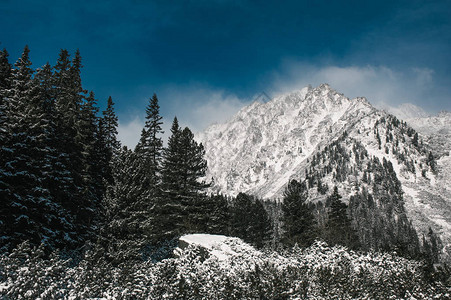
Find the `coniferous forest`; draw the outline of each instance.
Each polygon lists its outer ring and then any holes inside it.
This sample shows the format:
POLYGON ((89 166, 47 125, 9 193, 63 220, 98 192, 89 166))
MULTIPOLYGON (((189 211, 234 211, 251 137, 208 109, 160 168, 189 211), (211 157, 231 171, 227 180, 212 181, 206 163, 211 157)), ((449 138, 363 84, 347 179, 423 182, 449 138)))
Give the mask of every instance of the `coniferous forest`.
POLYGON ((80 53, 61 50, 55 65, 48 64, 36 69, 31 69, 30 50, 26 46, 21 56, 13 65, 6 50, 0 52, 0 291, 3 299, 109 298, 114 299, 290 299, 297 298, 384 299, 391 297, 402 299, 445 298, 450 296, 449 268, 445 265, 437 266, 440 241, 432 231, 421 240, 405 216, 400 187, 390 163, 370 158, 357 143, 349 155, 338 141, 318 154, 316 167, 305 173, 303 179, 289 181, 281 202, 271 202, 243 193, 233 196, 206 193, 211 183, 205 176, 207 168, 204 146, 196 141, 190 129, 181 127, 177 118, 173 119, 168 141, 164 143, 159 99, 154 93, 145 108, 145 124, 135 150, 123 147, 117 138, 118 119, 115 113, 113 99, 96 99, 95 92, 84 90, 81 77, 82 58, 80 53), (241 240, 253 246, 227 264, 205 255, 199 247, 189 247, 174 256, 179 236, 191 233, 217 234, 240 238, 228 241, 232 249, 243 247, 241 240), (344 202, 338 188, 322 184, 320 174, 333 173, 339 183, 348 171, 344 164, 351 154, 356 156, 366 173, 366 183, 374 186, 372 194, 364 190, 344 202), (325 196, 325 202, 309 203, 309 189, 314 187, 325 196), (105 111, 99 111, 98 101, 105 101, 105 111))

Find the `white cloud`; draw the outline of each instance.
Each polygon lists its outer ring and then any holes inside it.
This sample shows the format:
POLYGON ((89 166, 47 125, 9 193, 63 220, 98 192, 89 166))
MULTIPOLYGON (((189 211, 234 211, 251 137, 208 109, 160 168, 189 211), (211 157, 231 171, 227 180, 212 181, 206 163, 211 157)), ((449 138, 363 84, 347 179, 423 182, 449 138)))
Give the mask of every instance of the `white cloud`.
POLYGON ((122 145, 126 146, 131 149, 134 149, 138 141, 139 141, 141 132, 144 125, 144 120, 138 116, 136 116, 128 122, 119 122, 118 127, 118 139, 121 141, 122 145))
POLYGON ((291 61, 284 64, 280 71, 272 73, 272 85, 271 89, 277 93, 284 93, 301 88, 310 84, 316 86, 322 83, 328 83, 336 90, 351 98, 362 96, 366 97, 373 105, 380 106, 389 104, 393 106, 408 102, 421 106, 428 112, 427 99, 433 87, 433 70, 425 68, 414 68, 403 70, 397 70, 384 66, 353 66, 345 67, 329 66, 319 67, 303 63, 295 62, 291 61))
POLYGON ((197 132, 203 130, 211 124, 225 122, 236 113, 244 106, 249 103, 249 99, 239 99, 236 95, 227 93, 223 90, 217 90, 197 84, 187 87, 172 87, 162 94, 166 97, 174 99, 172 111, 177 117, 181 126, 188 126, 193 132, 197 132))

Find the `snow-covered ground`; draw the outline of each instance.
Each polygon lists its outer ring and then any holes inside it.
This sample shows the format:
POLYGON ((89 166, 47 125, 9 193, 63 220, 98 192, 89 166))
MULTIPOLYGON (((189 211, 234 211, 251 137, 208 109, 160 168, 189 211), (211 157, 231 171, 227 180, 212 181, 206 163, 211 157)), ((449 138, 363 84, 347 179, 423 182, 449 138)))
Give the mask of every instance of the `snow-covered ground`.
POLYGON ((182 253, 184 249, 190 246, 198 246, 203 249, 208 250, 208 252, 219 260, 222 261, 226 260, 250 251, 257 253, 260 252, 237 238, 229 237, 223 235, 201 234, 188 234, 190 235, 185 235, 179 238, 179 247, 174 250, 174 254, 178 256, 182 253))

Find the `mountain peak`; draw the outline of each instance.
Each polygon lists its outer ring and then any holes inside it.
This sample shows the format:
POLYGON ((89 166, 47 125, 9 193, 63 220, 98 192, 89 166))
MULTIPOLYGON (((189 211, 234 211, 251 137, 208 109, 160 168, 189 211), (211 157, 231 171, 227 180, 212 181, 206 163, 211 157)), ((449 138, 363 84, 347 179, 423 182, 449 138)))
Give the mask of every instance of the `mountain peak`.
POLYGON ((213 190, 231 195, 235 195, 240 192, 249 192, 265 198, 272 198, 280 196, 280 192, 290 177, 299 172, 309 155, 316 150, 318 146, 323 145, 339 136, 360 118, 372 112, 374 108, 361 98, 356 101, 352 101, 334 90, 327 84, 322 84, 315 88, 309 87, 276 97, 267 103, 255 102, 244 108, 229 122, 223 124, 210 127, 202 134, 198 135, 198 139, 205 146, 207 159, 209 166, 206 178, 214 178, 215 186, 213 190))
POLYGON ((330 90, 331 88, 329 84, 327 83, 322 83, 315 89, 324 90, 330 90))

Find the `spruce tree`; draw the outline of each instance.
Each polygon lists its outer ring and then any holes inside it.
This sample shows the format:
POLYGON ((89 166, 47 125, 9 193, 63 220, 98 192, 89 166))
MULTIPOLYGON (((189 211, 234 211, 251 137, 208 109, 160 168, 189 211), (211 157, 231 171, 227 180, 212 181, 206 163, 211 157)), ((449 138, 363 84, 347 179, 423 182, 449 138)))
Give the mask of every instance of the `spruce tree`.
POLYGON ((174 237, 182 233, 195 230, 199 225, 199 216, 203 207, 202 203, 205 196, 204 189, 209 186, 202 179, 205 175, 207 163, 204 157, 205 151, 202 145, 196 142, 192 133, 188 128, 182 130, 179 126, 177 118, 174 118, 167 147, 164 151, 162 167, 162 194, 156 206, 156 217, 160 220, 155 223, 159 231, 169 237, 174 237))
POLYGON ((326 224, 326 231, 324 237, 329 244, 334 245, 338 244, 346 246, 352 249, 355 249, 359 247, 359 243, 358 238, 352 226, 351 221, 347 214, 347 205, 341 201, 342 196, 338 193, 338 189, 335 185, 333 192, 327 199, 326 203, 330 203, 330 209, 328 215, 328 220, 326 224))
POLYGON ((143 178, 139 168, 141 163, 138 155, 125 147, 113 159, 112 166, 113 184, 108 186, 104 202, 106 210, 106 220, 102 235, 107 249, 108 255, 115 263, 119 263, 125 259, 140 259, 143 247, 149 240, 146 230, 149 228, 149 212, 150 208, 146 206, 150 202, 148 196, 143 195, 141 183, 143 178))
POLYGON ((182 179, 181 172, 182 167, 181 148, 181 129, 175 116, 172 124, 171 131, 171 135, 168 140, 168 144, 164 151, 162 166, 162 195, 159 199, 155 207, 155 212, 154 233, 163 238, 172 238, 180 234, 186 216, 183 215, 184 207, 181 198, 181 183, 182 179))
POLYGON ((40 171, 39 175, 42 189, 48 191, 48 204, 51 209, 47 218, 50 223, 48 230, 47 239, 49 243, 59 248, 70 247, 76 237, 73 234, 74 230, 73 219, 69 213, 62 205, 61 196, 60 192, 68 184, 66 176, 69 174, 61 163, 60 153, 55 145, 58 143, 56 135, 56 112, 54 98, 54 93, 52 83, 52 73, 50 65, 46 64, 42 68, 37 69, 34 81, 34 89, 32 97, 33 112, 32 127, 34 131, 28 134, 34 137, 31 150, 36 158, 36 168, 40 171))
POLYGON ((98 142, 103 140, 99 127, 99 119, 97 116, 98 110, 94 93, 91 91, 82 106, 77 123, 78 130, 75 139, 77 145, 81 151, 80 156, 82 167, 80 171, 82 188, 82 194, 79 203, 79 209, 76 214, 79 229, 86 239, 90 238, 93 234, 99 221, 98 218, 98 210, 101 199, 105 190, 104 185, 104 178, 102 162, 102 143, 98 142))
POLYGON ((0 182, 0 197, 2 200, 2 236, 4 236, 3 241, 7 243, 13 243, 22 238, 29 238, 37 242, 38 238, 36 235, 32 236, 35 224, 33 218, 30 218, 29 211, 36 207, 36 198, 30 195, 31 190, 36 184, 37 179, 32 174, 28 164, 30 159, 29 152, 27 148, 29 123, 27 113, 29 110, 29 100, 31 96, 32 85, 32 75, 31 62, 29 59, 29 48, 26 46, 21 56, 15 64, 15 68, 13 71, 11 89, 8 97, 4 99, 5 111, 5 116, 4 129, 6 134, 2 146, 2 171, 0 182))
POLYGON ((231 235, 238 237, 249 243, 253 244, 257 247, 262 247, 270 240, 272 232, 272 225, 268 215, 261 201, 251 196, 244 193, 239 193, 233 201, 233 205, 230 209, 230 227, 231 235))
MULTIPOLYGON (((8 60, 8 52, 4 48, 0 53, 0 196, 5 194, 7 187, 5 180, 6 174, 6 166, 7 158, 10 153, 9 148, 6 146, 9 135, 8 133, 7 110, 7 97, 10 92, 12 79, 12 69, 11 65, 8 60)), ((1 198, 0 206, 0 212, 2 216, 4 216, 5 202, 4 204, 5 198, 1 198)), ((0 234, 4 232, 6 224, 0 220, 0 234)))
POLYGON ((70 211, 75 220, 76 229, 81 243, 93 235, 94 228, 92 224, 93 219, 92 214, 93 196, 91 174, 91 161, 88 161, 89 153, 93 147, 93 140, 91 139, 93 128, 90 124, 85 128, 87 124, 94 120, 93 113, 89 111, 95 109, 92 105, 83 102, 86 91, 82 88, 81 77, 81 56, 78 50, 76 52, 72 62, 66 49, 61 51, 55 68, 54 78, 55 94, 55 99, 58 117, 58 127, 59 151, 64 158, 65 166, 70 173, 70 186, 67 187, 64 197, 64 207, 70 211))
POLYGON ((6 97, 7 93, 11 87, 12 71, 12 67, 8 60, 9 55, 5 48, 0 53, 0 115, 1 113, 3 98, 6 97))
POLYGON ((296 244, 303 247, 309 246, 314 240, 316 236, 315 230, 314 217, 307 204, 308 194, 308 190, 304 182, 299 182, 295 180, 291 180, 288 185, 285 191, 282 206, 282 230, 283 228, 282 242, 290 246, 294 246, 296 244))
POLYGON ((148 182, 145 182, 146 188, 153 189, 160 183, 160 178, 161 160, 163 148, 163 142, 161 136, 163 132, 161 125, 163 124, 162 119, 159 113, 159 107, 157 95, 155 94, 149 99, 149 103, 146 109, 146 120, 144 128, 142 132, 140 140, 136 148, 136 152, 143 158, 145 165, 143 166, 148 174, 148 182))
POLYGON ((271 238, 273 232, 272 229, 272 224, 268 214, 261 200, 257 199, 253 202, 252 209, 249 218, 252 222, 250 227, 251 239, 249 242, 255 245, 256 247, 261 248, 266 245, 267 245, 271 238))
POLYGON ((102 112, 103 116, 102 121, 102 126, 103 133, 105 137, 105 145, 109 152, 108 155, 108 161, 110 161, 113 155, 117 153, 120 149, 120 143, 117 139, 117 135, 118 133, 117 129, 118 125, 118 118, 114 110, 114 103, 111 96, 107 99, 107 106, 106 110, 102 112))
POLYGON ((204 221, 200 222, 205 226, 199 231, 213 234, 217 234, 228 235, 229 229, 230 210, 227 198, 223 195, 218 194, 216 195, 211 195, 205 198, 204 207, 203 211, 204 221))

